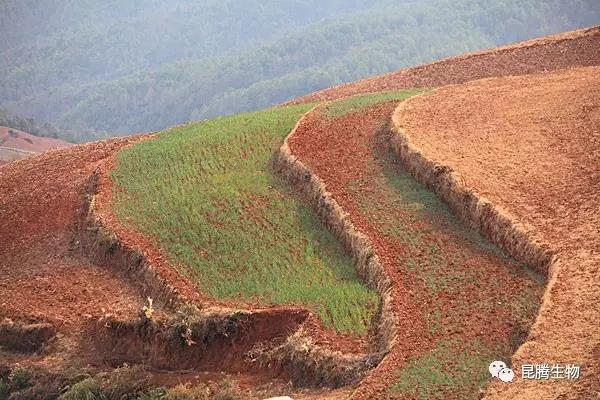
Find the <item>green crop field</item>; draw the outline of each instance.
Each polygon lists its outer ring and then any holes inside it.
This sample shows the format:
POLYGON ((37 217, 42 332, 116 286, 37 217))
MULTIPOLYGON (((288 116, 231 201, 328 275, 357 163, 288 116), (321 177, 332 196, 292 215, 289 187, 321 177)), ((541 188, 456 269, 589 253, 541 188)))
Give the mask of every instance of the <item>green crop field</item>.
POLYGON ((307 206, 300 202, 288 186, 270 171, 268 163, 295 123, 312 106, 300 105, 220 118, 173 128, 117 154, 117 166, 111 176, 116 187, 113 207, 118 218, 155 239, 174 265, 197 284, 200 289, 218 299, 229 299, 264 304, 292 304, 305 306, 319 315, 325 325, 338 331, 365 334, 378 306, 378 296, 364 286, 340 243, 336 241, 307 206))

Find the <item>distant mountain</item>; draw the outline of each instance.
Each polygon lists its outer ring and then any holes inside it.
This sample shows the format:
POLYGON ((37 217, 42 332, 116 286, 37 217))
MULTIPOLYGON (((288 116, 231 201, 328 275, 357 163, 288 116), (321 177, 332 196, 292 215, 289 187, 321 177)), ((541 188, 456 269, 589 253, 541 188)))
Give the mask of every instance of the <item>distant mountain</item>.
POLYGON ((446 56, 595 24, 600 20, 600 4, 595 0, 576 0, 569 2, 553 0, 292 0, 283 2, 275 0, 114 0, 101 2, 90 0, 4 0, 0 5, 0 106, 15 114, 37 118, 71 130, 100 130, 121 133, 161 129, 177 123, 265 107, 323 88, 446 56))

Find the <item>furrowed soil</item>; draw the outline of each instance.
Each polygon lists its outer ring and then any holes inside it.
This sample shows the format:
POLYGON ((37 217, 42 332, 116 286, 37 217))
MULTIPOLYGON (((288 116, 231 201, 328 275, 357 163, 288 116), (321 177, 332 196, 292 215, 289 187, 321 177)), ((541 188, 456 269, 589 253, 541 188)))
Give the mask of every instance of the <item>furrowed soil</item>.
POLYGON ((337 86, 312 93, 289 102, 294 104, 338 99, 358 94, 409 89, 420 87, 437 87, 450 84, 457 84, 488 77, 522 75, 559 70, 565 68, 585 66, 600 65, 600 26, 578 30, 544 37, 494 49, 451 57, 428 64, 396 71, 391 73, 337 86))
POLYGON ((588 67, 547 74, 487 79, 460 86, 449 86, 410 100, 397 110, 395 118, 409 141, 426 158, 448 167, 463 180, 466 186, 503 209, 527 228, 533 240, 549 248, 556 258, 548 273, 548 285, 537 321, 526 344, 514 355, 513 362, 519 379, 521 364, 575 364, 580 366, 581 377, 574 380, 565 379, 552 381, 519 381, 510 385, 493 384, 488 393, 490 398, 598 398, 600 391, 600 331, 598 327, 600 316, 600 197, 600 67, 588 67))
POLYGON ((535 317, 543 290, 543 282, 505 255, 475 232, 467 228, 450 213, 447 207, 430 192, 411 178, 398 162, 390 147, 390 117, 398 102, 389 101, 373 105, 355 98, 345 101, 367 104, 360 107, 349 107, 334 103, 311 114, 289 140, 292 153, 324 181, 334 198, 349 215, 353 224, 370 239, 392 283, 393 304, 399 320, 397 338, 390 353, 352 395, 357 399, 390 398, 478 398, 480 389, 488 382, 487 366, 493 359, 507 359, 524 339, 535 317))

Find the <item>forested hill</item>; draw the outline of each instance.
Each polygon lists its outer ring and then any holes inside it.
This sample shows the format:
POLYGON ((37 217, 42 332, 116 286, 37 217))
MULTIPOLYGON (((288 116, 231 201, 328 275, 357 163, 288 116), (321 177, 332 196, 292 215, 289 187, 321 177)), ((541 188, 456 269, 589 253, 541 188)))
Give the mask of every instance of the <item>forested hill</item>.
POLYGON ((446 56, 596 24, 600 21, 600 4, 595 0, 339 0, 104 0, 5 0, 0 2, 0 107, 12 113, 49 122, 63 129, 102 130, 118 133, 154 130, 189 120, 261 108, 329 86, 429 61, 446 56))

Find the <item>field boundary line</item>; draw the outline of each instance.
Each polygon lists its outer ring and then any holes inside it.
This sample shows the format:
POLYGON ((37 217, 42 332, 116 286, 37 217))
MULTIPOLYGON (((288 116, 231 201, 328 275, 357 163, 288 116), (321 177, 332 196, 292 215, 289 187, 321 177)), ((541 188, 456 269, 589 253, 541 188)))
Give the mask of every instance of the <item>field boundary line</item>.
POLYGON ((552 276, 552 267, 556 258, 549 245, 537 238, 534 230, 520 222, 509 212, 468 187, 461 176, 449 166, 427 159, 422 153, 420 149, 411 142, 401 122, 401 115, 406 108, 410 106, 409 102, 403 102, 395 110, 392 116, 392 129, 394 134, 392 138, 393 149, 400 160, 414 178, 424 184, 452 209, 455 214, 472 228, 476 229, 496 245, 504 250, 518 261, 527 265, 546 277, 552 276))

